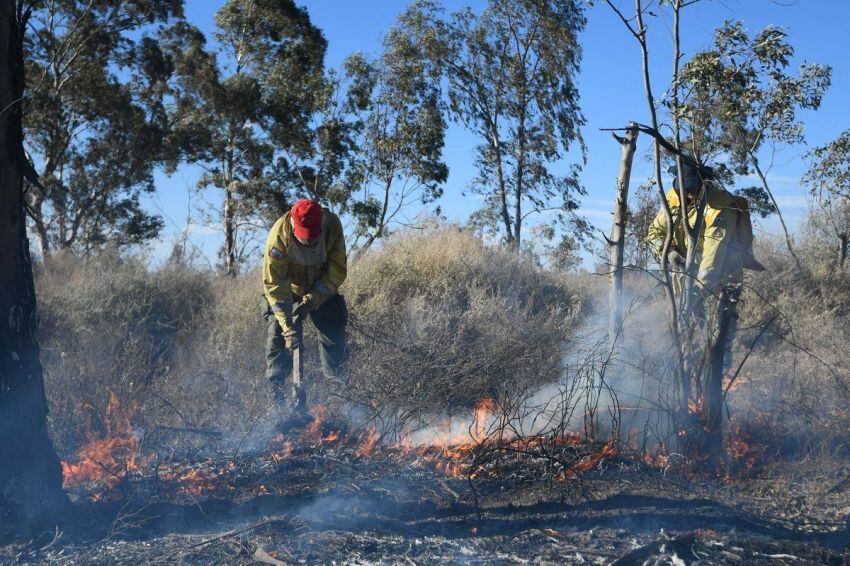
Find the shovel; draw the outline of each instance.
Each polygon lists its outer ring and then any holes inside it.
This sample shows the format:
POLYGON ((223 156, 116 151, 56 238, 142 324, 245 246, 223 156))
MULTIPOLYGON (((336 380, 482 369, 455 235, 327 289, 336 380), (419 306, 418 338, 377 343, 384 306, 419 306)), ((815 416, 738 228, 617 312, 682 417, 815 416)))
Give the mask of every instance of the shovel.
POLYGON ((293 316, 293 325, 300 338, 298 347, 292 350, 293 366, 291 378, 293 407, 294 414, 289 418, 278 424, 277 429, 281 432, 302 427, 312 422, 314 418, 307 410, 306 397, 306 389, 303 382, 304 369, 303 334, 303 317, 300 313, 293 316))

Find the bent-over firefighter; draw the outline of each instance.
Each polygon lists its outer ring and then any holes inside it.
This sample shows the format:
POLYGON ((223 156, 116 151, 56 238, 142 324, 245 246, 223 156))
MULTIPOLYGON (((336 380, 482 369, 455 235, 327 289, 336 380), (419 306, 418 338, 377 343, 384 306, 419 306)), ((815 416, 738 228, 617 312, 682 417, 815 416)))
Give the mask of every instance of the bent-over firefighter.
POLYGON ((268 326, 266 345, 267 375, 275 391, 275 397, 282 406, 291 408, 299 415, 307 415, 306 390, 302 381, 301 353, 304 319, 309 315, 319 335, 319 354, 324 375, 331 379, 343 378, 345 351, 345 331, 348 315, 345 301, 339 290, 347 275, 346 249, 342 225, 338 216, 315 201, 305 198, 296 201, 289 211, 276 221, 269 234, 265 248, 263 267, 263 284, 268 306, 265 316, 268 326))

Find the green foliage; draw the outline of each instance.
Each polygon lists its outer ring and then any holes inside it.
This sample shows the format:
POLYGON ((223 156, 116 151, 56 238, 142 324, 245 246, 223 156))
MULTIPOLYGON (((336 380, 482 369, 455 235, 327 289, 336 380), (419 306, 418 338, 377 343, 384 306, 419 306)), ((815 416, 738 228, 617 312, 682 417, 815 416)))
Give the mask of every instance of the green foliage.
POLYGON ((813 149, 809 155, 813 160, 804 180, 812 192, 850 198, 850 130, 845 130, 838 138, 827 144, 813 149))
POLYGON ((735 191, 735 194, 746 198, 749 204, 749 210, 753 213, 757 214, 762 218, 766 218, 777 212, 776 206, 762 187, 746 187, 735 191))
POLYGON ((481 16, 468 9, 446 16, 438 5, 431 1, 416 1, 399 19, 398 30, 413 39, 404 53, 411 62, 427 59, 434 67, 424 76, 435 83, 435 87, 444 86, 443 101, 452 117, 478 137, 481 143, 477 150, 478 177, 470 190, 484 196, 485 210, 475 217, 482 226, 501 233, 506 242, 519 245, 524 219, 537 211, 556 209, 560 220, 577 207, 574 197, 582 192, 574 168, 565 175, 555 173, 553 164, 563 158, 575 141, 581 142, 579 128, 584 122, 579 106, 575 78, 582 53, 577 38, 585 23, 582 6, 573 0, 490 0, 481 16))
POLYGON ((351 187, 363 187, 352 204, 351 211, 357 222, 354 235, 356 245, 363 239, 361 251, 367 249, 376 239, 386 235, 390 224, 414 202, 426 205, 434 202, 442 196, 442 185, 448 177, 448 168, 442 160, 446 124, 440 104, 439 85, 430 79, 437 76, 437 72, 410 35, 398 26, 390 31, 384 42, 384 52, 378 60, 369 61, 357 54, 346 62, 347 71, 355 85, 361 85, 361 92, 369 97, 363 113, 363 128, 359 141, 358 153, 352 172, 351 187))
POLYGON ((63 0, 54 2, 34 2, 30 27, 25 37, 25 54, 29 91, 25 119, 26 143, 44 187, 28 186, 30 215, 44 255, 54 248, 71 248, 86 252, 109 241, 121 246, 156 238, 163 222, 143 209, 139 197, 153 191, 152 172, 155 165, 165 160, 163 114, 157 104, 158 85, 170 62, 157 57, 148 38, 135 39, 149 27, 182 16, 182 0, 86 1, 63 0))
POLYGON ((810 217, 810 223, 821 232, 826 232, 832 239, 837 240, 838 258, 841 267, 845 265, 850 243, 850 130, 846 130, 838 138, 827 144, 813 149, 809 155, 812 159, 811 165, 803 180, 809 188, 813 197, 819 206, 810 217))
POLYGON ((789 73, 790 61, 794 52, 785 31, 772 26, 767 27, 752 37, 745 31, 742 22, 727 22, 716 31, 713 47, 699 52, 683 67, 681 79, 685 95, 679 113, 688 128, 685 145, 703 162, 724 154, 729 155, 735 174, 746 174, 750 172, 754 157, 765 143, 796 144, 803 142, 803 124, 798 115, 798 110, 817 110, 831 79, 831 68, 816 64, 801 64, 796 75, 789 73))
POLYGON ((285 151, 297 151, 310 146, 316 134, 308 124, 327 89, 322 73, 326 42, 320 31, 311 24, 307 12, 289 0, 229 0, 216 14, 218 53, 209 49, 200 30, 182 22, 164 33, 163 57, 173 61, 175 72, 169 84, 174 116, 173 148, 180 151, 187 161, 200 165, 206 172, 199 182, 201 187, 213 186, 224 191, 225 262, 229 273, 233 273, 239 260, 237 249, 237 229, 259 215, 270 223, 285 210, 293 195, 291 164, 281 154, 285 151))
POLYGON ((311 115, 300 138, 290 145, 282 144, 283 156, 279 163, 285 183, 300 195, 308 196, 341 213, 345 212, 355 187, 351 181, 353 163, 359 150, 358 142, 363 126, 362 113, 368 105, 370 84, 367 77, 353 76, 349 69, 356 56, 346 62, 344 70, 327 70, 320 84, 316 85, 311 115))

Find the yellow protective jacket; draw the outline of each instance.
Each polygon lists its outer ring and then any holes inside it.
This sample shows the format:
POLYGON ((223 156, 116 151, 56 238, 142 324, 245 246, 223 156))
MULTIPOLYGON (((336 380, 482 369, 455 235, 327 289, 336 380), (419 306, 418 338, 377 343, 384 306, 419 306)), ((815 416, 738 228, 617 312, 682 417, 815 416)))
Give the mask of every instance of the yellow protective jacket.
POLYGON ((318 305, 336 294, 347 276, 347 260, 343 229, 340 219, 331 211, 323 208, 321 240, 314 246, 304 246, 294 237, 289 211, 277 220, 270 231, 265 248, 263 268, 264 293, 275 316, 284 329, 292 329, 293 294, 302 297, 308 293, 312 294, 318 305))
MULTIPOLYGON (((727 284, 743 283, 743 267, 752 255, 753 232, 746 198, 735 196, 715 184, 706 182, 706 204, 701 232, 698 236, 695 263, 697 267, 696 281, 709 292, 715 292, 727 284)), ((681 219, 681 211, 678 193, 673 189, 667 193, 666 198, 671 210, 674 226, 673 238, 670 249, 678 251, 684 257, 687 252, 687 241, 681 219)), ((654 254, 660 261, 667 230, 667 221, 664 210, 660 210, 649 229, 648 242, 654 254)), ((688 208, 688 220, 691 227, 696 225, 696 207, 691 204, 688 208)))

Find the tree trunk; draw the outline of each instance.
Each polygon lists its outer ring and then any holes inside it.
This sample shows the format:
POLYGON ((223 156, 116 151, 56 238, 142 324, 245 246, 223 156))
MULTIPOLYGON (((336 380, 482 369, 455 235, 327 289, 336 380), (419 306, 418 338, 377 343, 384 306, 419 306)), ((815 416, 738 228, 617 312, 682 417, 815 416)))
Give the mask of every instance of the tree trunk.
POLYGON ((525 100, 520 101, 523 108, 519 121, 517 140, 517 158, 514 211, 514 246, 518 251, 521 245, 522 215, 522 206, 524 173, 526 136, 525 121, 525 100))
POLYGON ((507 189, 502 164, 501 147, 497 129, 494 126, 492 130, 492 140, 494 151, 494 157, 499 187, 499 191, 502 221, 505 229, 505 242, 510 245, 513 245, 514 236, 512 230, 512 225, 507 203, 507 189))
POLYGON ((359 257, 367 251, 374 243, 378 238, 383 236, 387 222, 387 218, 390 196, 392 188, 392 178, 384 182, 384 195, 381 212, 376 229, 369 235, 367 240, 357 253, 357 257, 359 257))
POLYGON ((233 193, 230 182, 225 190, 224 209, 225 255, 225 267, 227 275, 234 277, 237 273, 236 244, 236 236, 235 215, 233 197, 233 193))
POLYGON ((36 303, 26 226, 23 189, 22 98, 24 87, 24 73, 21 36, 25 27, 25 17, 19 13, 16 0, 0 0, 0 134, 0 242, 0 311, 4 324, 0 324, 0 525, 23 529, 55 518, 66 499, 62 491, 62 476, 60 464, 47 431, 47 407, 36 332, 36 303))
POLYGON ((621 145, 621 160, 617 183, 617 193, 614 214, 614 221, 609 242, 611 257, 611 275, 609 333, 609 340, 613 344, 620 331, 623 319, 623 302, 622 298, 623 280, 624 249, 627 218, 629 184, 633 159, 636 148, 636 141, 639 133, 635 124, 630 122, 625 136, 617 139, 621 145))
POLYGON ((843 233, 839 235, 840 244, 839 253, 839 265, 840 269, 844 268, 848 254, 848 244, 850 241, 850 234, 846 233, 843 233))

